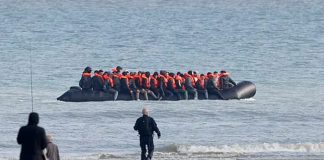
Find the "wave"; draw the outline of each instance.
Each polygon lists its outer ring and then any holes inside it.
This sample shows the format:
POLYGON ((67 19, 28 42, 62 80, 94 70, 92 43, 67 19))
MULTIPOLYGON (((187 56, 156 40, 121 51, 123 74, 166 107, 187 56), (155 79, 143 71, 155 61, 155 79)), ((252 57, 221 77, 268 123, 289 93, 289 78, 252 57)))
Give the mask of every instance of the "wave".
POLYGON ((210 146, 187 145, 178 145, 174 144, 163 147, 164 148, 157 149, 157 151, 162 152, 172 152, 188 154, 195 153, 256 153, 263 152, 261 153, 274 152, 292 152, 317 153, 324 152, 324 143, 306 143, 290 144, 268 143, 262 143, 264 144, 242 145, 236 144, 232 145, 210 146))

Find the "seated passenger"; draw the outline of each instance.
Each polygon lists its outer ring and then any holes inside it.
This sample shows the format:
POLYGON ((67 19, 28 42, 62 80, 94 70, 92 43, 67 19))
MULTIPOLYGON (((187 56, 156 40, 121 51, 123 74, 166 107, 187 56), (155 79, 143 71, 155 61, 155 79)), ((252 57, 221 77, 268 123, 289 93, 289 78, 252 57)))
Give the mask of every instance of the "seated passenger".
POLYGON ((151 86, 150 87, 151 83, 150 85, 151 81, 151 77, 150 72, 145 72, 145 74, 142 74, 142 89, 147 92, 147 94, 151 95, 154 99, 159 100, 161 98, 163 97, 158 98, 160 97, 156 96, 154 92, 150 90, 151 86))
POLYGON ((174 73, 169 73, 168 81, 167 85, 167 89, 177 96, 177 99, 180 100, 181 100, 181 95, 182 93, 187 101, 188 98, 188 94, 186 90, 183 90, 182 83, 181 85, 182 78, 179 76, 175 76, 174 73))
POLYGON ((207 83, 206 88, 208 92, 208 94, 214 94, 218 96, 219 98, 224 99, 224 98, 218 89, 217 84, 217 77, 216 77, 210 72, 208 72, 207 75, 207 83))
POLYGON ((208 99, 208 92, 206 88, 207 84, 207 79, 206 79, 204 74, 201 74, 198 79, 196 83, 196 88, 198 92, 199 93, 203 93, 205 97, 205 99, 208 99))
POLYGON ((167 81, 168 83, 167 76, 168 76, 166 71, 162 70, 161 69, 160 74, 158 78, 158 81, 159 91, 163 98, 164 97, 172 97, 173 95, 173 93, 167 89, 167 81))
POLYGON ((160 93, 158 87, 159 89, 158 83, 159 85, 158 80, 158 72, 154 72, 152 76, 150 78, 150 90, 154 92, 155 95, 157 95, 157 97, 162 97, 162 95, 160 93))
POLYGON ((97 71, 96 72, 95 70, 94 75, 92 78, 93 90, 95 93, 99 93, 105 91, 103 90, 104 88, 104 82, 102 77, 103 73, 103 71, 101 70, 97 71))
POLYGON ((193 83, 194 85, 193 78, 189 73, 192 73, 192 71, 188 71, 188 73, 185 73, 184 76, 185 80, 184 84, 187 91, 189 93, 194 95, 194 99, 196 100, 198 99, 198 95, 197 90, 194 88, 193 83))
POLYGON ((114 74, 112 76, 113 82, 114 85, 113 88, 114 89, 119 92, 120 90, 120 79, 122 75, 123 74, 117 73, 116 71, 112 73, 114 74))
POLYGON ((129 85, 129 77, 128 72, 124 72, 126 71, 122 72, 122 75, 120 79, 120 93, 125 93, 130 94, 130 95, 132 98, 132 100, 135 100, 135 97, 133 93, 133 89, 132 91, 129 85))
POLYGON ((92 91, 92 84, 91 71, 92 71, 91 67, 86 67, 83 72, 82 75, 82 76, 79 82, 79 86, 82 88, 82 92, 87 93, 91 93, 92 91))
POLYGON ((224 70, 223 69, 220 73, 218 81, 219 82, 219 86, 220 90, 232 88, 232 87, 236 86, 236 83, 229 77, 229 73, 224 70))
POLYGON ((118 95, 118 91, 114 89, 114 81, 113 81, 111 72, 106 72, 103 74, 104 84, 104 92, 113 94, 114 96, 114 101, 117 100, 118 95))
POLYGON ((130 88, 133 92, 134 93, 136 94, 136 100, 140 100, 140 94, 141 92, 144 96, 146 101, 147 99, 148 101, 148 96, 146 91, 143 89, 139 87, 138 87, 137 83, 141 84, 140 83, 140 78, 138 78, 138 74, 137 76, 135 72, 131 72, 130 74, 129 85, 130 88))

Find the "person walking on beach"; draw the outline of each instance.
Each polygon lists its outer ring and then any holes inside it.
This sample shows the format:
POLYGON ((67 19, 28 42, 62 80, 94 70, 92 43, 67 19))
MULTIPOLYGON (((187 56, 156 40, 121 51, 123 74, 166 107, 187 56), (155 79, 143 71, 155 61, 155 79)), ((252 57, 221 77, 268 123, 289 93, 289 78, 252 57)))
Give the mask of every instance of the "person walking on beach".
POLYGON ((58 147, 57 145, 53 143, 53 137, 51 135, 47 135, 47 141, 48 141, 46 149, 46 154, 47 160, 60 160, 59 152, 58 147))
POLYGON ((157 134, 159 139, 161 136, 161 134, 154 119, 153 118, 149 116, 149 112, 147 108, 143 107, 142 112, 143 116, 138 118, 135 124, 134 129, 134 130, 138 131, 138 132, 140 136, 141 157, 141 160, 151 160, 153 155, 154 149, 154 145, 153 138, 154 130, 157 134), (146 154, 148 148, 148 154, 146 157, 146 154), (147 147, 147 148, 146 150, 146 145, 147 147))
POLYGON ((21 145, 20 160, 43 160, 46 158, 45 157, 42 150, 46 148, 47 144, 46 134, 44 128, 38 126, 39 121, 39 117, 38 113, 32 111, 29 115, 28 124, 25 126, 21 127, 18 133, 17 139, 17 143, 21 145))

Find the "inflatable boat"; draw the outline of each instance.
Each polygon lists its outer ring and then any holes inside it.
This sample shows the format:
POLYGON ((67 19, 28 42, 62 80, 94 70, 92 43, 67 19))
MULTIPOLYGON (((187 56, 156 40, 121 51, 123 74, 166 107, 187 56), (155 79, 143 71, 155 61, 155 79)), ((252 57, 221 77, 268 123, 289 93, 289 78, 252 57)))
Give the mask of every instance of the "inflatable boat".
MULTIPOLYGON (((213 93, 209 93, 208 98, 210 100, 221 100, 240 99, 244 99, 253 97, 256 93, 256 86, 251 82, 247 81, 243 81, 241 82, 240 82, 235 86, 231 88, 224 90, 219 90, 219 94, 213 93)), ((77 102, 98 101, 113 101, 113 94, 101 92, 97 93, 93 92, 89 93, 90 92, 83 92, 80 87, 76 86, 72 86, 69 90, 64 93, 64 94, 57 98, 57 100, 61 101, 70 102, 77 102)), ((119 93, 117 100, 117 101, 121 100, 128 101, 132 100, 131 96, 132 95, 123 93, 119 93)), ((176 95, 168 97, 164 97, 160 100, 168 100, 172 101, 178 100, 176 96, 176 95)), ((198 93, 198 99, 201 100, 205 99, 203 94, 198 93)), ((140 100, 144 100, 144 95, 140 95, 140 100)), ((187 99, 193 99, 194 96, 189 94, 189 98, 187 99)), ((154 100, 154 98, 150 96, 149 95, 149 100, 154 100)))

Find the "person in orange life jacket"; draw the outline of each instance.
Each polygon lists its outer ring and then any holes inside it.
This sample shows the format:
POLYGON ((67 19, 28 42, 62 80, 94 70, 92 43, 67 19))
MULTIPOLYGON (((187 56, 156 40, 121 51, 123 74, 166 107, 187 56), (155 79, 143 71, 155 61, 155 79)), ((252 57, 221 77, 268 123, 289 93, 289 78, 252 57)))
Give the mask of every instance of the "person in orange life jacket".
POLYGON ((117 67, 112 69, 113 74, 114 73, 121 74, 122 70, 122 67, 118 66, 117 67))
POLYGON ((158 100, 162 98, 163 97, 160 97, 156 96, 154 92, 150 90, 150 84, 151 86, 150 81, 151 77, 150 72, 145 72, 145 74, 142 74, 142 89, 146 91, 147 93, 147 94, 151 95, 154 99, 158 100))
POLYGON ((150 76, 150 90, 154 92, 155 95, 157 95, 157 97, 162 97, 160 94, 158 87, 158 72, 154 72, 153 75, 150 76))
POLYGON ((140 90, 142 89, 142 71, 138 71, 136 75, 136 72, 133 76, 135 83, 136 87, 140 90))
POLYGON ((128 72, 124 71, 123 73, 122 71, 122 75, 120 79, 120 93, 125 93, 130 94, 130 95, 132 98, 132 100, 135 100, 135 97, 133 93, 133 90, 130 89, 129 82, 129 76, 128 72))
POLYGON ((102 77, 103 77, 104 81, 104 92, 113 94, 114 96, 114 101, 117 100, 118 95, 118 91, 114 89, 113 90, 114 85, 114 81, 113 81, 111 72, 105 72, 102 77))
POLYGON ((94 93, 100 93, 104 91, 103 88, 104 90, 104 81, 102 77, 103 73, 103 71, 101 70, 97 71, 97 69, 94 73, 94 76, 92 78, 93 89, 94 93))
POLYGON ((176 90, 178 93, 182 93, 184 95, 184 99, 187 100, 188 100, 188 93, 186 89, 185 88, 184 83, 185 79, 182 77, 184 76, 181 72, 177 72, 177 75, 175 76, 176 90))
POLYGON ((197 71, 193 71, 193 74, 192 74, 194 85, 192 86, 196 87, 196 82, 198 81, 199 77, 198 72, 197 71))
POLYGON ((169 73, 169 75, 167 85, 167 89, 177 96, 177 99, 180 100, 181 100, 182 96, 181 98, 181 93, 184 94, 185 99, 187 100, 188 98, 188 94, 186 94, 187 92, 181 89, 177 89, 177 86, 174 73, 169 73))
POLYGON ((185 73, 184 76, 185 80, 184 84, 186 89, 188 92, 189 93, 194 95, 194 99, 196 100, 198 99, 198 95, 197 91, 193 86, 193 79, 189 73, 192 73, 192 71, 188 71, 188 73, 185 73))
POLYGON ((233 87, 237 85, 236 84, 229 76, 229 73, 224 70, 223 69, 220 73, 219 78, 219 85, 221 90, 224 89, 228 89, 233 87))
POLYGON ((82 88, 82 92, 86 92, 86 93, 90 92, 91 94, 92 90, 92 84, 91 71, 92 71, 91 67, 86 67, 83 72, 82 75, 82 76, 79 82, 79 86, 82 88))
POLYGON ((190 75, 191 76, 189 76, 192 82, 192 86, 195 88, 196 87, 195 84, 195 80, 193 71, 190 70, 186 73, 190 75))
POLYGON ((208 72, 207 75, 207 83, 206 88, 208 92, 208 94, 214 94, 218 95, 221 99, 225 99, 224 98, 220 92, 217 87, 217 83, 216 79, 217 77, 210 72, 208 72))
POLYGON ((136 75, 136 72, 131 72, 130 74, 129 85, 130 89, 134 92, 132 93, 136 93, 136 100, 140 100, 139 95, 140 97, 140 93, 142 93, 144 96, 146 100, 148 100, 148 96, 146 91, 140 88, 136 85, 136 79, 138 75, 136 75))
POLYGON ((161 93, 162 97, 164 97, 168 96, 169 97, 173 96, 173 93, 171 91, 167 90, 167 76, 168 76, 166 71, 162 70, 161 69, 160 74, 158 78, 158 82, 159 92, 161 93))
POLYGON ((120 66, 117 66, 116 69, 118 74, 119 72, 119 75, 122 71, 124 69, 120 66))
POLYGON ((113 88, 114 89, 119 92, 120 90, 120 85, 121 87, 120 81, 120 77, 123 75, 119 73, 116 72, 118 71, 114 71, 112 77, 114 85, 113 88))
POLYGON ((145 74, 143 71, 138 71, 137 74, 134 75, 134 79, 136 87, 140 92, 141 93, 144 95, 146 100, 148 100, 148 97, 146 96, 147 94, 147 92, 144 88, 143 90, 142 81, 142 77, 146 75, 145 74))
POLYGON ((204 74, 200 74, 200 75, 196 83, 196 88, 198 92, 199 93, 205 94, 204 95, 206 100, 207 98, 208 100, 208 92, 206 88, 207 84, 207 80, 204 74))

